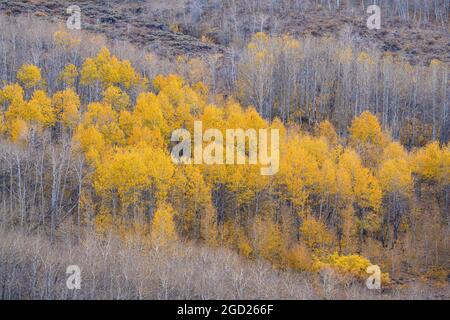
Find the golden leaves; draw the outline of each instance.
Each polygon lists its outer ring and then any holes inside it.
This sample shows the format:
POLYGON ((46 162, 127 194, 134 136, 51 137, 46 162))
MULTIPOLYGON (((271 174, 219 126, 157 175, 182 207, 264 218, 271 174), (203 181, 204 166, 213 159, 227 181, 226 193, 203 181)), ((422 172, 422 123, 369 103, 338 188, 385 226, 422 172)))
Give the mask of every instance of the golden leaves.
POLYGON ((413 171, 419 175, 423 180, 434 183, 441 183, 447 186, 450 182, 450 151, 448 145, 441 148, 438 142, 432 142, 422 149, 420 149, 414 154, 413 171))
POLYGON ((79 118, 80 99, 78 95, 72 88, 65 89, 67 90, 57 92, 53 95, 52 100, 52 104, 58 119, 65 125, 69 127, 72 127, 78 122, 79 118))
POLYGON ((132 87, 140 84, 144 79, 139 76, 131 65, 130 61, 126 60, 122 61, 115 56, 111 54, 107 48, 103 46, 95 58, 90 58, 86 59, 82 66, 80 83, 85 86, 94 85, 98 80, 102 85, 105 88, 116 85, 122 86, 126 89, 130 89, 132 87))
POLYGON ((17 79, 23 84, 25 88, 32 88, 36 86, 41 80, 41 70, 37 66, 29 64, 25 64, 18 70, 17 75, 17 79))
POLYGON ((174 210, 170 205, 166 203, 162 203, 155 212, 152 223, 151 235, 151 239, 154 245, 160 246, 162 245, 166 245, 176 240, 177 240, 177 235, 174 220, 174 210))
POLYGON ((59 74, 59 80, 64 83, 68 86, 70 87, 74 86, 76 80, 79 75, 79 73, 76 66, 72 64, 69 64, 65 66, 63 71, 59 74))

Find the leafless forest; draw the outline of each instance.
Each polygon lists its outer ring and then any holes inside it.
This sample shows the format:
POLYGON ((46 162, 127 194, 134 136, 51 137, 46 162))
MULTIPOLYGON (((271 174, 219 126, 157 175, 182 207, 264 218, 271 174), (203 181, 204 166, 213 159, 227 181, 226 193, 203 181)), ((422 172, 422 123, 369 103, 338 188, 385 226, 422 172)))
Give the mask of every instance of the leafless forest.
POLYGON ((450 295, 450 198, 450 78, 450 0, 371 1, 319 0, 291 1, 287 0, 85 1, 29 1, 1 1, 0 6, 0 245, 0 299, 448 299, 450 295), (223 132, 228 128, 275 128, 280 130, 280 169, 275 176, 260 176, 259 165, 176 165, 170 160, 171 132, 182 127, 192 131, 194 120, 223 132), (377 264, 382 270, 382 290, 366 289, 367 266, 377 264), (382 9, 382 29, 368 30, 366 7, 377 3, 382 9), (81 7, 82 30, 68 30, 66 9, 72 3, 81 7), (68 264, 81 267, 82 289, 70 291, 66 285, 68 264))
POLYGON ((266 262, 261 261, 249 263, 230 250, 224 249, 212 249, 189 244, 150 250, 137 240, 133 243, 126 244, 114 238, 98 239, 88 236, 81 244, 69 239, 61 239, 57 246, 52 246, 46 238, 2 230, 2 240, 0 246, 1 278, 0 298, 5 299, 197 299, 379 299, 441 299, 447 297, 444 289, 433 289, 422 283, 415 283, 403 289, 396 287, 379 292, 368 291, 359 281, 336 274, 331 270, 327 270, 318 275, 293 272, 277 272, 266 262), (79 263, 82 273, 83 290, 72 291, 67 289, 65 269, 68 263, 79 263))

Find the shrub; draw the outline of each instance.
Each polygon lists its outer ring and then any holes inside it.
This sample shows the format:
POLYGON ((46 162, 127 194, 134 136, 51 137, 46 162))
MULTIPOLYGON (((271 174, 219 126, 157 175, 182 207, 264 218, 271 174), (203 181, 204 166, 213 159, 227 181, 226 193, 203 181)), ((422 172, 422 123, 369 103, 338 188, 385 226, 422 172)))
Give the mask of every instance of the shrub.
MULTIPOLYGON (((366 258, 357 254, 344 256, 345 255, 340 255, 336 252, 322 260, 317 259, 314 263, 313 268, 317 271, 328 268, 333 269, 340 273, 344 275, 350 275, 356 278, 361 279, 367 279, 369 275, 366 271, 367 269, 372 263, 366 258)), ((390 282, 389 275, 388 273, 382 273, 381 279, 382 283, 386 284, 390 282)))

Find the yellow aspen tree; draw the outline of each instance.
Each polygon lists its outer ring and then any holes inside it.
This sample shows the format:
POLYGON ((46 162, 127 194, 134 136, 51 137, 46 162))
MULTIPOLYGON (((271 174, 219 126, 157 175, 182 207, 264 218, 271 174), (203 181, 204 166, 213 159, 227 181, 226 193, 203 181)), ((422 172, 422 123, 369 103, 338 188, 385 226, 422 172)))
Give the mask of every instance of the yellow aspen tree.
MULTIPOLYGON (((360 279, 367 279, 367 274, 366 270, 372 263, 366 258, 362 256, 354 254, 345 256, 344 255, 340 255, 336 252, 321 260, 316 260, 316 263, 314 264, 314 268, 319 269, 327 268, 331 268, 336 270, 340 273, 350 275, 360 279)), ((389 273, 381 273, 381 280, 383 284, 387 284, 390 282, 389 273)))
POLYGON ((338 142, 339 137, 338 136, 334 127, 330 121, 326 120, 320 123, 316 130, 317 135, 326 139, 330 145, 336 145, 338 142))
POLYGON ((367 143, 376 144, 380 144, 383 142, 382 139, 383 137, 381 127, 379 123, 377 118, 369 112, 365 111, 358 117, 354 119, 350 128, 350 141, 356 145, 361 144, 367 143))
POLYGON ((105 140, 103 136, 96 128, 91 126, 87 127, 83 127, 79 126, 76 131, 73 138, 83 152, 87 159, 91 164, 98 165, 101 160, 105 155, 107 151, 107 146, 105 140))
POLYGON ((384 212, 384 217, 382 225, 382 244, 387 245, 390 240, 393 247, 398 237, 399 229, 404 214, 408 207, 408 200, 412 191, 413 185, 411 166, 409 162, 403 158, 394 158, 383 161, 379 169, 378 175, 381 187, 383 191, 383 204, 382 208, 384 212), (392 227, 393 234, 391 239, 391 225, 392 227))
POLYGON ((105 140, 109 145, 114 146, 122 146, 126 144, 127 140, 125 134, 120 126, 120 122, 118 120, 118 114, 111 106, 111 105, 100 102, 95 102, 88 105, 87 110, 84 114, 82 125, 85 127, 94 125, 103 135, 105 140))
POLYGON ((441 149, 438 142, 432 142, 423 148, 419 149, 415 154, 414 159, 414 172, 418 174, 421 179, 427 182, 433 182, 438 183, 447 179, 448 179, 449 166, 448 157, 448 147, 441 149))
POLYGON ((127 138, 129 138, 130 137, 134 127, 135 127, 135 122, 133 116, 133 115, 130 111, 124 110, 119 113, 119 117, 118 121, 119 125, 120 128, 127 138))
MULTIPOLYGON (((209 202, 205 205, 203 213, 200 218, 200 236, 203 241, 208 245, 213 246, 217 245, 218 232, 217 213, 211 201, 207 201, 209 202)), ((245 247, 240 247, 241 252, 248 257, 251 253, 251 249, 247 246, 243 246, 245 247)), ((243 241, 248 244, 248 239, 242 237, 243 241)))
POLYGON ((379 171, 379 179, 382 190, 387 193, 398 193, 407 197, 412 190, 412 172, 410 163, 405 159, 399 158, 401 159, 389 159, 384 161, 381 165, 379 171))
POLYGON ((150 129, 158 129, 164 133, 168 133, 167 126, 160 105, 158 97, 151 93, 141 93, 137 98, 136 104, 134 112, 135 121, 142 124, 150 129))
POLYGON ((23 143, 27 142, 28 138, 28 133, 29 127, 27 123, 23 119, 17 118, 11 121, 9 132, 10 131, 11 140, 16 143, 23 143))
POLYGON ((87 58, 83 63, 81 71, 81 75, 80 84, 84 86, 86 86, 93 85, 95 82, 100 80, 100 77, 98 69, 95 60, 91 58, 87 58))
POLYGON ((54 125, 56 121, 56 117, 54 111, 52 107, 52 102, 51 98, 47 96, 45 92, 41 90, 35 90, 32 97, 29 101, 28 104, 29 113, 30 112, 34 115, 32 118, 40 123, 45 127, 48 127, 54 125))
POLYGON ((236 209, 240 208, 243 205, 249 205, 255 198, 267 185, 269 180, 268 176, 261 176, 260 171, 260 166, 245 164, 246 165, 227 166, 226 170, 225 181, 227 189, 233 193, 234 193, 236 201, 236 209))
POLYGON ((329 152, 329 147, 327 141, 323 137, 316 138, 306 135, 301 137, 299 142, 302 148, 307 151, 310 155, 314 157, 319 167, 321 166, 326 159, 332 158, 329 152))
POLYGON ((167 152, 161 148, 156 148, 145 146, 145 147, 136 149, 142 159, 146 165, 146 173, 156 193, 155 196, 157 201, 164 201, 167 197, 170 189, 174 182, 173 180, 175 169, 175 167, 170 157, 167 152))
POLYGON ((223 109, 213 105, 208 105, 204 109, 200 119, 204 128, 212 128, 219 129, 222 133, 224 135, 225 124, 224 113, 223 109))
POLYGON ((384 148, 383 153, 383 161, 391 159, 392 160, 400 159, 404 159, 409 160, 408 158, 408 154, 405 149, 399 142, 395 141, 391 142, 384 148))
POLYGON ((334 236, 331 231, 329 231, 325 225, 320 221, 309 215, 303 222, 300 228, 302 242, 303 241, 310 249, 319 254, 325 252, 333 247, 334 236))
POLYGON ((107 126, 116 121, 117 115, 117 111, 113 110, 111 105, 99 102, 90 103, 87 107, 87 111, 83 114, 83 125, 86 126, 93 125, 101 129, 103 126, 107 126))
POLYGON ((30 64, 26 64, 19 68, 19 69, 17 73, 17 79, 23 84, 25 88, 29 89, 35 87, 41 80, 41 70, 37 66, 30 64))
POLYGON ((130 61, 126 60, 120 62, 118 67, 119 71, 120 78, 120 82, 124 87, 125 89, 129 89, 134 86, 138 84, 141 80, 142 81, 138 75, 135 70, 131 65, 130 61))
POLYGON ((58 120, 63 124, 68 127, 72 127, 78 122, 79 118, 80 99, 76 92, 72 88, 68 88, 63 91, 59 91, 54 94, 52 98, 52 104, 56 115, 58 120))
POLYGON ((10 121, 17 118, 20 118, 25 121, 32 121, 30 120, 35 119, 38 117, 37 110, 30 110, 26 101, 25 100, 18 98, 14 98, 16 99, 13 99, 5 113, 5 116, 8 121, 10 121))
POLYGON ((258 216, 255 220, 253 224, 255 237, 254 238, 254 245, 258 250, 258 254, 265 259, 277 266, 282 266, 283 262, 282 260, 283 256, 284 249, 285 249, 279 224, 273 222, 269 217, 265 218, 258 216))
POLYGON ((107 195, 112 192, 116 191, 122 206, 121 214, 126 214, 128 206, 136 206, 141 191, 149 185, 149 181, 146 164, 138 152, 125 150, 118 150, 109 161, 105 158, 96 169, 93 185, 98 193, 107 195))
POLYGON ((202 231, 207 233, 205 229, 202 230, 202 222, 210 224, 211 227, 214 228, 216 218, 214 215, 211 199, 211 190, 204 180, 200 170, 197 166, 185 166, 182 170, 182 175, 177 177, 175 184, 175 188, 181 196, 177 200, 178 215, 177 218, 184 235, 198 240, 202 235, 202 231))
POLYGON ((163 246, 171 243, 177 240, 178 237, 176 231, 176 227, 174 221, 174 210, 169 204, 165 203, 161 203, 158 208, 155 212, 152 222, 151 235, 151 240, 155 246, 163 246))
POLYGON ((76 80, 79 75, 79 73, 76 66, 72 64, 69 64, 65 66, 63 71, 61 71, 58 77, 60 81, 69 87, 73 87, 75 84, 76 80))
POLYGON ((323 163, 320 169, 319 175, 317 178, 317 189, 319 205, 319 219, 324 213, 326 217, 330 217, 333 212, 335 213, 338 206, 338 200, 339 200, 337 196, 339 192, 338 188, 337 173, 337 167, 333 160, 327 158, 323 163))
POLYGON ((350 145, 358 151, 365 165, 375 168, 378 165, 383 148, 388 143, 388 136, 382 132, 382 130, 377 118, 370 112, 366 111, 354 119, 350 128, 350 135, 349 139, 350 145))
POLYGON ((301 272, 306 271, 312 271, 313 259, 311 254, 307 247, 303 244, 299 243, 300 244, 296 244, 286 251, 285 257, 287 265, 287 267, 293 270, 301 272))
POLYGON ((119 111, 125 110, 129 108, 130 104, 130 100, 129 96, 118 87, 114 86, 109 86, 103 93, 103 102, 112 106, 114 110, 119 111))
POLYGON ((281 187, 286 189, 289 198, 298 208, 302 208, 306 205, 310 194, 313 189, 316 182, 316 178, 320 172, 316 158, 312 155, 302 146, 301 141, 298 137, 294 137, 289 140, 284 151, 280 157, 280 171, 276 178, 281 187))
POLYGON ((2 136, 7 130, 7 128, 5 118, 3 114, 0 114, 0 137, 2 137, 2 136))
POLYGON ((16 100, 22 102, 24 99, 24 91, 22 87, 18 84, 16 82, 15 84, 11 84, 4 87, 0 92, 0 102, 5 103, 9 103, 9 104, 16 100))
POLYGON ((169 99, 171 104, 177 106, 177 103, 183 101, 183 94, 182 89, 185 84, 184 80, 178 75, 171 74, 167 76, 160 75, 156 76, 153 81, 153 85, 157 92, 164 92, 169 99))
POLYGON ((147 127, 143 126, 135 125, 131 130, 127 142, 128 146, 143 146, 152 148, 157 149, 163 149, 167 146, 167 142, 162 135, 160 129, 151 129, 147 127))
POLYGON ((351 149, 346 149, 339 159, 339 166, 346 171, 350 178, 352 193, 352 203, 355 208, 356 213, 359 220, 360 242, 360 251, 362 247, 365 231, 371 229, 376 229, 380 221, 377 217, 380 208, 382 197, 382 190, 378 180, 371 172, 369 169, 362 166, 360 157, 351 149))

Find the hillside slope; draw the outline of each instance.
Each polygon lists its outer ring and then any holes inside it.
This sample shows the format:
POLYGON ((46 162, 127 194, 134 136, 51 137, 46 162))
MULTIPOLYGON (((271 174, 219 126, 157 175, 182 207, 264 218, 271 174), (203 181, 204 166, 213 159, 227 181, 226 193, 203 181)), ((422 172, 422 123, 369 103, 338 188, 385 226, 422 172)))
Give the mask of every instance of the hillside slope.
MULTIPOLYGON (((335 38, 344 35, 365 47, 373 47, 386 51, 403 55, 412 63, 428 63, 433 59, 438 59, 444 62, 450 62, 450 43, 448 19, 449 8, 441 7, 440 19, 429 19, 424 22, 422 18, 403 18, 396 14, 399 8, 386 8, 382 16, 382 29, 378 31, 371 31, 365 26, 368 15, 360 5, 350 5, 335 9, 320 5, 305 5, 308 1, 300 2, 296 8, 294 2, 279 1, 274 4, 268 1, 249 2, 241 1, 196 1, 192 0, 170 1, 129 0, 91 1, 28 0, 22 1, 8 0, 0 2, 0 11, 9 15, 34 15, 54 21, 64 21, 69 17, 65 10, 70 4, 76 4, 81 7, 83 28, 104 34, 113 39, 127 40, 163 56, 172 58, 178 55, 196 56, 217 53, 222 54, 227 51, 226 47, 240 45, 254 33, 260 31, 278 34, 288 33, 295 37, 310 35, 317 37, 329 36, 335 38), (201 36, 207 36, 208 41, 200 41, 201 36)), ((423 14, 419 13, 410 13, 415 17, 423 14)))
MULTIPOLYGON (((181 54, 189 56, 194 56, 211 53, 224 53, 224 48, 219 45, 204 43, 192 36, 172 31, 169 26, 157 20, 156 16, 149 16, 142 8, 142 1, 129 1, 125 4, 121 1, 88 1, 82 0, 75 3, 72 1, 40 0, 32 1, 8 1, 0 3, 0 11, 5 14, 17 16, 24 15, 34 15, 55 22, 65 22, 69 16, 65 11, 68 6, 75 4, 81 8, 82 14, 82 28, 91 31, 101 33, 113 40, 127 40, 141 47, 165 57, 174 57, 181 54)), ((159 12, 151 11, 155 15, 159 12)))

